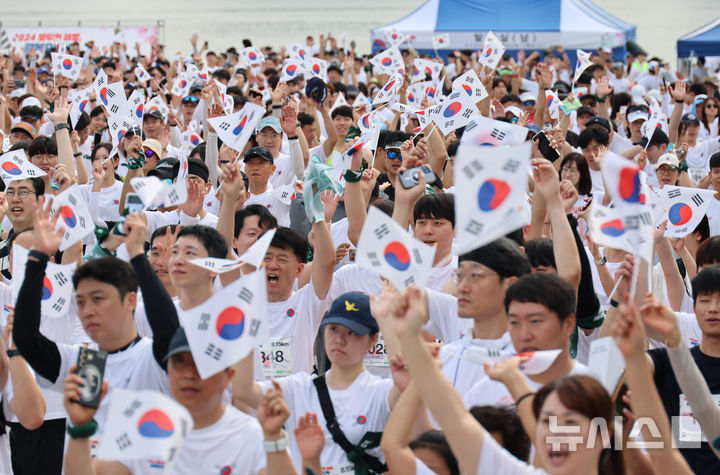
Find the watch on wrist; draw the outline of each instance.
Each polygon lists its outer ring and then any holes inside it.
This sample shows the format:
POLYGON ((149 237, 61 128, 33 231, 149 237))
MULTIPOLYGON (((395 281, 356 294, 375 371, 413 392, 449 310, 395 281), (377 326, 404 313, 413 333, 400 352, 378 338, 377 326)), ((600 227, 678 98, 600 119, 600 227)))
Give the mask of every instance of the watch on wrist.
POLYGON ((606 256, 602 256, 601 258, 593 260, 596 266, 601 266, 606 264, 607 263, 607 259, 606 256))
POLYGON ((289 439, 284 429, 281 430, 282 438, 275 440, 264 440, 264 448, 265 452, 270 453, 283 452, 289 445, 289 439))
POLYGON ((17 349, 9 349, 8 351, 7 349, 7 354, 8 358, 11 358, 17 356, 21 356, 21 354, 19 350, 17 349))
POLYGON ((62 123, 55 124, 54 129, 56 131, 58 131, 62 129, 68 129, 66 130, 70 131, 70 126, 68 123, 64 122, 62 123))
POLYGON ((295 136, 288 136, 288 141, 292 140, 296 140, 298 139, 298 135, 293 135, 295 136))

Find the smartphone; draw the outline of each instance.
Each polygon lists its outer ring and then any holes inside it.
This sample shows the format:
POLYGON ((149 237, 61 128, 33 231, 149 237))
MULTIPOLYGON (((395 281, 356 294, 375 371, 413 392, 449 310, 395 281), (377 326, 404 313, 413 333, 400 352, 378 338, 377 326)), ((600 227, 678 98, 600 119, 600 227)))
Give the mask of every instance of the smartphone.
POLYGON ((541 131, 535 135, 532 139, 533 141, 538 143, 539 150, 543 156, 547 159, 552 162, 556 161, 559 157, 558 153, 555 149, 551 147, 549 140, 545 134, 545 133, 541 131))
POLYGON ((76 367, 76 373, 82 378, 83 382, 79 399, 72 401, 85 406, 97 409, 100 403, 102 385, 107 354, 106 352, 93 350, 85 347, 80 347, 76 367))
POLYGON ((624 105, 619 108, 619 113, 624 114, 625 114, 627 109, 627 105, 624 105))
POLYGON ((436 176, 429 165, 425 165, 400 172, 399 177, 402 186, 407 189, 414 187, 419 183, 420 174, 422 173, 425 179, 426 184, 432 183, 436 180, 436 176))
POLYGON ((132 213, 140 212, 144 209, 144 205, 138 194, 134 193, 129 193, 126 195, 125 210, 125 215, 132 213))
POLYGON ((25 85, 25 81, 23 80, 14 80, 15 88, 23 88, 25 85))

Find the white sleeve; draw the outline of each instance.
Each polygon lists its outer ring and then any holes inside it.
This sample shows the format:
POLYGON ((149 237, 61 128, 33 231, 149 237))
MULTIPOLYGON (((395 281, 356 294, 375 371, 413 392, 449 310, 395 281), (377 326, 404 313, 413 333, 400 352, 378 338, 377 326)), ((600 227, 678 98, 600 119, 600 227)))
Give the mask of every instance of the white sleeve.
MULTIPOLYGON (((305 164, 303 156, 301 147, 298 139, 289 141, 290 153, 290 157, 292 165, 294 175, 298 180, 302 180, 304 178, 305 168, 305 164)), ((291 183, 293 180, 288 179, 287 183, 291 183)))
POLYGON ((177 126, 171 126, 170 129, 170 145, 177 148, 181 148, 181 132, 180 127, 176 125, 177 126))
POLYGON ((482 475, 490 473, 501 473, 505 475, 535 475, 546 474, 546 471, 531 466, 526 463, 519 460, 498 444, 489 433, 485 430, 482 445, 482 449, 477 469, 477 474, 482 475))
POLYGON ((427 289, 429 320, 424 329, 446 343, 458 340, 460 336, 459 318, 457 315, 457 300, 454 296, 429 289, 427 289))

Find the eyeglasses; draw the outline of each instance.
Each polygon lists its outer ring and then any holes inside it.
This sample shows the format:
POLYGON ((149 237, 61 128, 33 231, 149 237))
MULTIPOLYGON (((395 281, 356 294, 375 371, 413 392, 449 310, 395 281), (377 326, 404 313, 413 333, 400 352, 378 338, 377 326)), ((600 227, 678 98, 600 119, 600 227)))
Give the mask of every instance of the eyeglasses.
POLYGON ((57 155, 45 154, 47 155, 35 155, 31 157, 31 161, 35 162, 39 162, 38 163, 43 161, 50 162, 57 159, 57 155))
POLYGON ((714 103, 706 103, 705 106, 705 108, 713 108, 717 109, 718 107, 718 105, 714 103))
POLYGON ((36 194, 36 192, 29 190, 31 189, 25 188, 20 188, 18 189, 7 189, 5 193, 7 198, 13 198, 16 194, 21 198, 27 198, 32 192, 32 194, 36 194))
POLYGON ((487 270, 489 271, 475 271, 467 274, 459 271, 454 271, 452 275, 453 282, 457 285, 462 281, 467 278, 470 284, 474 284, 480 281, 493 275, 493 274, 498 275, 497 273, 487 270))
POLYGON ((388 158, 392 160, 398 159, 396 160, 402 160, 402 156, 401 153, 393 150, 386 152, 387 158, 388 158))

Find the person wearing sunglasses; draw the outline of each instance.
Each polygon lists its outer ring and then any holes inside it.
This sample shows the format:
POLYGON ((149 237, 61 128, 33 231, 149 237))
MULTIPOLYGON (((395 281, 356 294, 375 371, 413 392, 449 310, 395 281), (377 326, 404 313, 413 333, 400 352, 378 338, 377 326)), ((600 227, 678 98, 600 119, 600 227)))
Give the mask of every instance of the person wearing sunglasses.
POLYGON ((409 139, 410 135, 404 132, 397 131, 388 133, 385 139, 383 149, 385 153, 385 165, 386 171, 380 174, 377 181, 378 185, 388 184, 384 191, 390 200, 395 201, 395 189, 394 185, 397 179, 397 175, 399 170, 402 165, 402 159, 401 148, 404 141, 409 139))
POLYGON ((199 98, 194 95, 190 95, 185 97, 182 101, 180 110, 182 115, 183 123, 189 124, 192 119, 199 102, 199 98))
POLYGON ((158 162, 162 157, 162 145, 158 140, 152 139, 147 139, 142 143, 142 147, 145 160, 145 164, 143 166, 143 170, 145 177, 152 170, 155 168, 158 162))

